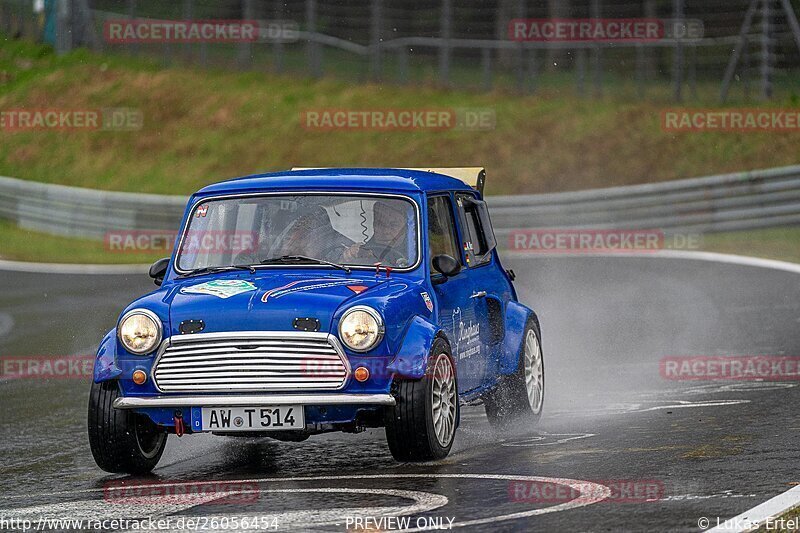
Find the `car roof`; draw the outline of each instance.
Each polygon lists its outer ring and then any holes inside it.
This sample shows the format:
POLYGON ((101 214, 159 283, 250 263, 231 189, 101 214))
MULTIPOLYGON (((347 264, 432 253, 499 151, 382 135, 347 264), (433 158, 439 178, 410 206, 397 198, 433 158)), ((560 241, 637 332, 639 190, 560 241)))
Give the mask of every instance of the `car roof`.
POLYGON ((392 168, 320 168, 286 171, 251 175, 219 182, 205 187, 196 193, 197 195, 290 190, 340 190, 394 192, 445 191, 470 191, 475 190, 462 181, 453 177, 433 172, 417 170, 392 168))

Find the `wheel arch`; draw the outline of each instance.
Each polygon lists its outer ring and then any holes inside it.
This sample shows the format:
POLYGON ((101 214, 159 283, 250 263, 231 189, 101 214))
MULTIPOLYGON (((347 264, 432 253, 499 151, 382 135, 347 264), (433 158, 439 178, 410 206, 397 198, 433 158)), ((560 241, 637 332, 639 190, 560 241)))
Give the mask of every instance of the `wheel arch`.
POLYGON ((505 324, 506 330, 500 352, 500 358, 499 373, 503 375, 509 375, 514 373, 518 367, 521 353, 522 344, 524 340, 525 329, 529 319, 533 321, 537 329, 537 334, 541 337, 539 320, 535 312, 527 307, 515 301, 512 301, 507 303, 505 314, 505 324))
POLYGON ((425 375, 431 350, 436 339, 441 338, 450 346, 450 341, 440 327, 418 315, 411 319, 410 323, 406 330, 402 343, 394 359, 387 367, 389 371, 394 373, 399 377, 410 379, 420 379, 425 375))
POLYGON ((95 383, 99 383, 117 378, 123 373, 116 363, 116 328, 109 331, 104 337, 101 342, 96 355, 93 372, 93 378, 95 383))

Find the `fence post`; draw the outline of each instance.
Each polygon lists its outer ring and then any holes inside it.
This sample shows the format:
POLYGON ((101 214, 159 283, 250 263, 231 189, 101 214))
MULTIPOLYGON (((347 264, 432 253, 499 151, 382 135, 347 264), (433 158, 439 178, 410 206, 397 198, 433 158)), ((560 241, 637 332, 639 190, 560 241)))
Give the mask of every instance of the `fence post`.
MULTIPOLYGON (((673 71, 674 95, 674 99, 677 103, 682 101, 683 71, 684 65, 684 52, 683 45, 680 38, 676 38, 674 50, 673 71)), ((673 13, 674 25, 683 22, 684 16, 684 4, 683 0, 673 0, 673 13)))
MULTIPOLYGON (((193 0, 183 0, 182 16, 184 20, 188 21, 193 19, 193 0)), ((183 45, 183 56, 184 61, 190 62, 192 57, 192 45, 188 43, 183 45)))
POLYGON ((409 64, 408 50, 406 46, 401 46, 397 48, 397 71, 398 81, 400 84, 404 84, 408 83, 409 79, 409 64))
POLYGON ((71 22, 72 18, 71 7, 71 0, 57 0, 58 4, 56 22, 56 54, 64 54, 71 50, 72 46, 72 42, 71 35, 72 31, 71 22))
POLYGON ((451 46, 450 40, 452 35, 452 0, 442 0, 441 31, 441 42, 439 50, 439 68, 440 84, 444 86, 448 86, 450 77, 451 46))
POLYGON ((370 75, 373 80, 380 81, 382 74, 382 50, 381 46, 382 38, 382 0, 371 0, 370 23, 370 75))
POLYGON ((314 38, 317 31, 317 7, 316 0, 306 0, 306 30, 309 35, 307 46, 307 58, 311 75, 316 78, 321 76, 321 63, 319 43, 314 38))
MULTIPOLYGON (((136 18, 136 13, 137 5, 136 0, 127 0, 127 10, 128 18, 132 20, 136 18)), ((128 51, 134 55, 138 54, 139 48, 138 43, 134 42, 128 44, 128 51)))
MULTIPOLYGON (((516 66, 517 74, 516 76, 518 92, 524 93, 526 88, 526 78, 525 49, 523 41, 517 42, 516 56, 516 66)), ((516 18, 525 19, 526 9, 526 5, 525 0, 518 0, 514 3, 516 7, 515 12, 516 18)))
POLYGON ((772 97, 772 82, 771 78, 772 70, 772 29, 771 18, 772 14, 770 4, 771 0, 762 0, 761 41, 761 66, 760 68, 761 78, 760 99, 767 100, 772 97))
MULTIPOLYGON (((593 74, 594 96, 598 98, 602 97, 602 79, 603 75, 602 68, 602 48, 596 43, 593 48, 593 74)), ((600 0, 592 0, 591 7, 592 18, 597 19, 601 19, 601 4, 600 0)))
MULTIPOLYGON (((283 31, 280 36, 273 42, 273 68, 274 72, 279 73, 283 72, 284 67, 283 54, 284 50, 283 39, 283 31)), ((280 0, 276 2, 275 13, 275 21, 280 24, 283 24, 283 13, 284 1, 280 0)))
POLYGON ((488 48, 482 48, 481 51, 482 79, 482 87, 484 91, 491 91, 493 82, 492 75, 491 55, 492 50, 488 48))
MULTIPOLYGON (((243 70, 251 69, 252 63, 252 55, 253 51, 251 42, 243 42, 245 41, 239 43, 237 56, 239 68, 243 70)), ((242 5, 242 12, 241 16, 242 20, 254 20, 254 7, 253 0, 243 0, 242 5)))
POLYGON ((583 48, 579 48, 575 51, 576 63, 576 89, 579 97, 584 98, 586 93, 585 88, 586 60, 586 50, 583 48))

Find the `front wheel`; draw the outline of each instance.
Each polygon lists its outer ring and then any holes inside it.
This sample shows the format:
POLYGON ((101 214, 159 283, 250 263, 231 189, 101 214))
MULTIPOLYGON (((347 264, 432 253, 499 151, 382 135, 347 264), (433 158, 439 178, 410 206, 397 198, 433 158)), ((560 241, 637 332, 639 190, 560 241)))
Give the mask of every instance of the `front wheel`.
POLYGON ((114 409, 113 401, 120 395, 117 383, 113 381, 93 383, 90 394, 88 413, 88 432, 91 451, 98 466, 106 472, 126 474, 142 474, 152 472, 163 454, 167 438, 166 432, 157 427, 148 417, 136 414, 128 410, 114 409))
POLYGON ((459 410, 455 369, 447 342, 440 338, 434 342, 425 376, 418 380, 399 380, 395 382, 396 405, 386 409, 385 431, 390 450, 395 459, 402 461, 420 461, 442 459, 448 455, 452 446, 458 421, 459 410))
POLYGON ((485 395, 483 399, 487 417, 492 427, 503 432, 524 433, 530 430, 540 418, 544 401, 544 364, 540 341, 539 329, 533 320, 529 320, 526 327, 519 356, 519 366, 514 374, 502 378, 499 384, 485 395))

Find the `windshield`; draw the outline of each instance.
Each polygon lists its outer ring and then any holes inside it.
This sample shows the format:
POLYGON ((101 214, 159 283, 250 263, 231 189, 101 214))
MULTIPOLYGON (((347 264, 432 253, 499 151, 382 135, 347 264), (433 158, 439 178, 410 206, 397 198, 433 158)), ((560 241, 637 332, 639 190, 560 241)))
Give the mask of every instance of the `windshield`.
POLYGON ((197 205, 191 215, 181 241, 177 259, 177 269, 184 272, 202 268, 236 265, 259 265, 264 262, 273 263, 281 258, 301 256, 357 267, 373 267, 376 263, 393 268, 406 268, 417 264, 418 230, 416 210, 413 203, 406 199, 361 195, 272 195, 211 200, 197 205))

